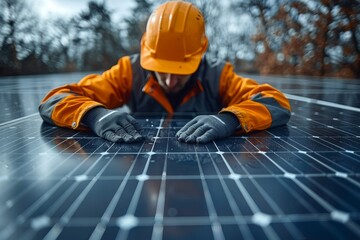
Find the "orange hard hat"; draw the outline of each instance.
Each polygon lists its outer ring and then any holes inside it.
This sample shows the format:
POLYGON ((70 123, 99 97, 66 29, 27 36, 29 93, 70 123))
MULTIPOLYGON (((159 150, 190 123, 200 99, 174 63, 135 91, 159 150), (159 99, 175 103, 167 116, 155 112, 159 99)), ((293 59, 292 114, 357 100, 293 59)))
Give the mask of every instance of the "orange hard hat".
POLYGON ((180 1, 169 1, 159 6, 151 15, 147 23, 146 31, 143 36, 141 42, 141 66, 145 69, 153 71, 176 74, 190 74, 196 71, 198 67, 202 57, 206 50, 208 45, 208 40, 205 34, 205 26, 204 19, 200 11, 191 3, 180 1))

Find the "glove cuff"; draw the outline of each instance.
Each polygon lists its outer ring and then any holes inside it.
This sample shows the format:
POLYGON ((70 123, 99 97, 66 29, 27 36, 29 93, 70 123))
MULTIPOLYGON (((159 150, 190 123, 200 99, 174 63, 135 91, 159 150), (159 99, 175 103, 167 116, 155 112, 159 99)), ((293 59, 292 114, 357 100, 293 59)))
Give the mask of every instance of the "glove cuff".
POLYGON ((226 125, 228 129, 232 134, 240 125, 240 123, 238 119, 233 113, 228 112, 224 112, 216 115, 217 117, 223 121, 226 125))
POLYGON ((92 129, 94 128, 96 122, 103 116, 109 112, 110 111, 105 108, 101 107, 97 107, 90 109, 84 116, 81 121, 81 122, 87 126, 92 129))

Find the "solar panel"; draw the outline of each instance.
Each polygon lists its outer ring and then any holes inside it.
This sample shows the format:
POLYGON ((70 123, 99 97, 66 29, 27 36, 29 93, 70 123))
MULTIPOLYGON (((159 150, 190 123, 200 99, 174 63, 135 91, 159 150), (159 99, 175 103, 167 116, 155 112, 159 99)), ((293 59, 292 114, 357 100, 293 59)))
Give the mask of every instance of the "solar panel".
MULTIPOLYGON (((115 144, 101 139, 88 132, 78 132, 44 124, 36 112, 36 104, 50 87, 46 78, 33 77, 25 88, 13 83, 24 82, 24 78, 10 79, 1 79, 1 107, 8 106, 0 120, 0 239, 233 239, 360 239, 360 164, 359 85, 353 84, 348 105, 344 105, 345 100, 327 101, 338 90, 340 95, 345 93, 346 85, 324 83, 333 90, 329 94, 321 92, 327 98, 316 98, 315 90, 299 94, 298 89, 314 89, 307 79, 296 80, 297 86, 286 85, 290 80, 285 78, 272 82, 285 92, 291 100, 293 113, 290 122, 285 126, 219 140, 206 144, 192 144, 180 143, 174 138, 175 133, 196 114, 178 114, 173 116, 150 114, 134 114, 143 127, 145 141, 133 144, 115 144), (29 105, 25 105, 24 98, 28 100, 29 105)), ((270 82, 270 78, 259 78, 270 82)), ((313 83, 319 85, 322 81, 313 83)))

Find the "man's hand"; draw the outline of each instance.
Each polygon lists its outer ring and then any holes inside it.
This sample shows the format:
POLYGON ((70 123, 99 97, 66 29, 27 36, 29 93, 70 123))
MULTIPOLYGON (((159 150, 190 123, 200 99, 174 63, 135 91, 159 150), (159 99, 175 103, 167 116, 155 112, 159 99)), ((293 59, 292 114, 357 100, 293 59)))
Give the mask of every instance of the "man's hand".
POLYGON ((222 113, 215 115, 202 115, 198 116, 186 124, 183 128, 179 130, 176 134, 177 139, 184 142, 191 143, 197 142, 198 143, 204 143, 209 142, 213 140, 222 138, 227 137, 233 134, 239 125, 239 122, 236 116, 231 113, 222 113))
POLYGON ((133 117, 126 113, 122 113, 117 111, 108 110, 104 108, 100 107, 95 108, 90 110, 84 117, 82 121, 85 124, 96 134, 101 137, 112 142, 125 142, 127 143, 139 141, 143 138, 140 134, 141 127, 138 123, 133 117))

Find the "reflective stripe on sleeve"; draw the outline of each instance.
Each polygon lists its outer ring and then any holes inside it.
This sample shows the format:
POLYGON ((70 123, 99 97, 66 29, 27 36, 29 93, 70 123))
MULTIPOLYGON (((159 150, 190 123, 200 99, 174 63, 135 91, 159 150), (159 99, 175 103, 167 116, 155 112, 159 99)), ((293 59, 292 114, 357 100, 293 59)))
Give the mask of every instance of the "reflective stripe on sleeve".
POLYGON ((283 125, 287 123, 291 115, 291 112, 287 109, 283 108, 276 100, 276 99, 268 97, 262 97, 262 93, 258 93, 251 98, 253 102, 254 101, 262 104, 267 108, 271 115, 272 119, 271 127, 273 127, 283 125))
POLYGON ((41 104, 40 103, 39 110, 40 114, 43 120, 48 123, 53 124, 54 124, 51 117, 54 109, 58 102, 59 102, 66 97, 73 94, 69 93, 65 93, 63 94, 57 94, 48 99, 47 101, 41 104))

